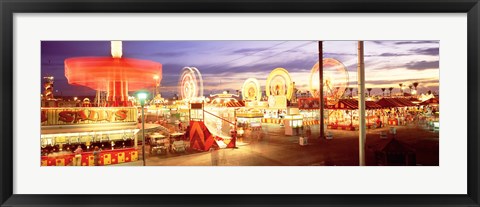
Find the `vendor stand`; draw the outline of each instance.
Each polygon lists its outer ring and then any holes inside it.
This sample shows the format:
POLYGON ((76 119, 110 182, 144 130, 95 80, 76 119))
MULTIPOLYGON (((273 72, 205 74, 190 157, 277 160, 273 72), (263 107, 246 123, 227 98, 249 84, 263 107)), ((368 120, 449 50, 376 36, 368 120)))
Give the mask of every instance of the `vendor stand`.
MULTIPOLYGON (((354 99, 340 99, 336 104, 332 105, 328 105, 326 108, 329 110, 328 115, 328 129, 354 130, 358 130, 358 101, 354 99)), ((383 125, 381 121, 378 117, 374 111, 379 110, 383 107, 379 105, 372 101, 366 101, 366 108, 368 116, 366 117, 367 123, 366 125, 368 129, 376 128, 383 125)))
POLYGON ((134 161, 138 159, 138 153, 136 149, 136 135, 139 130, 137 126, 137 111, 135 107, 102 107, 98 108, 94 107, 47 107, 41 109, 41 164, 44 166, 62 166, 71 165, 73 156, 73 150, 80 146, 84 152, 82 155, 82 165, 87 166, 93 165, 93 156, 92 152, 94 147, 98 147, 102 150, 99 162, 102 165, 106 165, 134 161))
POLYGON ((243 109, 241 109, 236 112, 236 116, 238 124, 238 126, 246 129, 250 128, 252 123, 261 123, 262 119, 264 115, 260 110, 256 109, 247 109, 249 110, 243 109))

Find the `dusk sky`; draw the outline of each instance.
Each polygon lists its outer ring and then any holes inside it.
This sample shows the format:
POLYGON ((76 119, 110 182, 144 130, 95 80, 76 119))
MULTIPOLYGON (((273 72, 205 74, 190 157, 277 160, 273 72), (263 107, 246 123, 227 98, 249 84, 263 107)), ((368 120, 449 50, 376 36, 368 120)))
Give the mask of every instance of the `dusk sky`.
MULTIPOLYGON (((177 85, 181 71, 186 66, 197 67, 203 75, 205 89, 204 94, 217 93, 226 90, 234 91, 240 89, 247 78, 253 77, 258 79, 263 91, 268 75, 274 69, 278 67, 286 68, 299 90, 306 91, 308 86, 310 71, 318 59, 318 41, 123 41, 123 57, 149 60, 161 63, 163 67, 163 77, 160 90, 164 97, 171 97, 174 93, 178 93, 177 85)), ((382 94, 380 88, 394 87, 394 93, 399 91, 398 83, 402 83, 407 86, 415 82, 419 82, 418 91, 425 94, 428 89, 438 93, 439 77, 439 41, 365 41, 365 64, 366 88, 373 88, 371 94, 382 94)), ((41 76, 55 76, 55 95, 72 96, 79 96, 94 95, 95 91, 86 87, 69 85, 64 74, 64 59, 74 57, 97 56, 110 57, 110 41, 42 41, 41 46, 41 76)), ((324 58, 334 58, 342 62, 347 68, 349 76, 349 87, 357 88, 357 41, 323 41, 324 58)))

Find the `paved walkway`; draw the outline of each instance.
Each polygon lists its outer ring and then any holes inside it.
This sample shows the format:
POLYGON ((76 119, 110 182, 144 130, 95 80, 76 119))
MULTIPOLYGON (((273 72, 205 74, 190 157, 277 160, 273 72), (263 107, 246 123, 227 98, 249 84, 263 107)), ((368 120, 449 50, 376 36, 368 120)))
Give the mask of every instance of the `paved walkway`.
MULTIPOLYGON (((277 125, 273 124, 268 124, 263 127, 263 131, 260 139, 254 138, 257 135, 246 132, 243 142, 239 142, 236 149, 221 149, 214 152, 198 152, 183 154, 163 155, 151 156, 147 155, 146 166, 210 166, 214 165, 225 166, 313 166, 324 165, 353 166, 358 165, 358 131, 329 130, 333 135, 333 140, 318 139, 319 133, 318 126, 312 127, 312 137, 307 146, 300 146, 298 143, 298 136, 284 136, 284 129, 277 125)), ((438 132, 434 132, 418 127, 408 126, 397 126, 397 134, 395 138, 404 142, 416 149, 417 159, 417 165, 438 165, 438 132)), ((374 150, 379 146, 389 141, 380 138, 380 132, 388 130, 388 128, 367 130, 366 153, 366 161, 367 165, 375 165, 374 150)), ((141 166, 143 163, 140 156, 140 161, 129 163, 124 163, 119 166, 141 166)))

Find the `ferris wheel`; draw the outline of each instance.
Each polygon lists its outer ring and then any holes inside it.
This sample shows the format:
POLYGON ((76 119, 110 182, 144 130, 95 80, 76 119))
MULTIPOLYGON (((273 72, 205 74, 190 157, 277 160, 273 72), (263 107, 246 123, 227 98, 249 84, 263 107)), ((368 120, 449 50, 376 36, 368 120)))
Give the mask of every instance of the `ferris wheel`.
MULTIPOLYGON (((331 58, 323 58, 323 86, 324 98, 326 98, 329 105, 336 104, 343 95, 348 86, 349 78, 348 72, 346 67, 339 61, 335 59, 331 58)), ((310 91, 314 97, 319 97, 319 63, 317 62, 311 70, 310 81, 310 91)))
POLYGON ((259 101, 261 100, 261 92, 260 85, 257 79, 255 78, 248 78, 244 83, 242 88, 242 92, 243 100, 247 100, 254 101, 254 100, 259 101))
POLYGON ((201 74, 197 68, 193 67, 184 67, 181 74, 179 82, 179 92, 183 100, 189 100, 194 99, 199 97, 203 97, 203 80, 201 74))
POLYGON ((266 95, 268 96, 272 96, 285 95, 288 100, 292 99, 293 91, 293 83, 289 74, 287 70, 283 68, 275 68, 269 75, 267 79, 266 88, 266 95))

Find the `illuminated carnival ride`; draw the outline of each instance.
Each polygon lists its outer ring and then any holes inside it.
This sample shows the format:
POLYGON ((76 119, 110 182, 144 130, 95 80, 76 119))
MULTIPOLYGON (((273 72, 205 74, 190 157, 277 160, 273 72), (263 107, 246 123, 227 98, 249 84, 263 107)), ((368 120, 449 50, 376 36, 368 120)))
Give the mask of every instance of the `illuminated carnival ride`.
MULTIPOLYGON (((336 103, 340 100, 348 86, 349 78, 347 68, 339 61, 335 59, 331 58, 323 58, 323 86, 324 98, 327 99, 327 104, 332 105, 336 103)), ((310 91, 313 97, 319 98, 319 64, 318 62, 311 68, 310 81, 310 91)))
MULTIPOLYGON (((79 165, 81 166, 108 165, 138 160, 139 154, 137 150, 137 134, 140 129, 138 108, 134 106, 132 99, 128 95, 128 91, 136 91, 153 87, 162 79, 162 64, 152 61, 128 58, 122 58, 122 41, 111 41, 111 57, 76 57, 64 59, 65 75, 69 84, 84 86, 106 94, 106 99, 95 107, 85 97, 83 105, 78 105, 75 97, 73 105, 65 105, 71 103, 60 99, 55 105, 47 105, 42 103, 41 114, 41 166, 49 166, 79 165), (81 158, 77 159, 72 152, 79 147, 83 150, 81 158), (93 149, 102 149, 97 158, 94 157, 93 149)), ((45 102, 52 98, 53 77, 47 77, 45 87, 45 102)))
POLYGON ((195 67, 184 67, 182 70, 180 77, 179 84, 179 92, 182 99, 182 100, 187 101, 194 101, 201 100, 203 97, 203 81, 202 76, 199 70, 195 67))
POLYGON ((248 78, 244 83, 242 87, 242 96, 243 100, 248 101, 260 101, 262 96, 259 82, 258 81, 256 78, 248 78))
POLYGON ((276 68, 270 73, 267 79, 266 86, 266 95, 270 97, 271 96, 285 96, 287 100, 291 100, 293 93, 293 83, 291 78, 287 70, 283 68, 276 68))
POLYGON ((106 106, 114 107, 127 106, 133 106, 132 102, 128 98, 128 92, 141 90, 147 88, 156 86, 157 81, 161 81, 162 77, 162 64, 147 60, 128 58, 122 58, 121 46, 121 42, 112 41, 112 57, 79 57, 69 58, 65 60, 65 75, 69 84, 84 86, 99 91, 106 91, 107 95, 106 100, 106 106), (156 80, 152 77, 158 77, 156 80))
POLYGON ((204 151, 208 150, 216 144, 219 148, 234 147, 235 143, 232 140, 232 132, 235 127, 234 111, 230 108, 226 107, 226 103, 235 99, 233 94, 216 94, 208 98, 203 97, 203 80, 200 71, 194 67, 183 67, 179 81, 179 92, 183 102, 183 104, 192 104, 189 111, 190 115, 190 132, 189 132, 191 143, 191 148, 204 151), (194 104, 201 104, 201 107, 195 109, 194 104))

